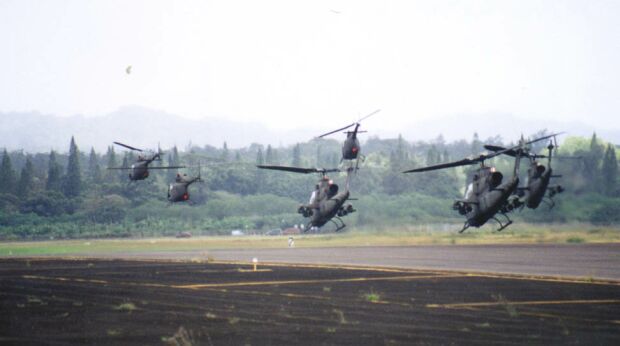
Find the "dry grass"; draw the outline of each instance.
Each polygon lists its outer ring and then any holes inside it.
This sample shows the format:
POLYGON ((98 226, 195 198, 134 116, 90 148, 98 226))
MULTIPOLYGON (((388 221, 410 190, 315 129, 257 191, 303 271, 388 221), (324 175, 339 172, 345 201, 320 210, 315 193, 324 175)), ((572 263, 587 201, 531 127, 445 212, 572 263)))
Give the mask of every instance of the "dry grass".
MULTIPOLYGON (((620 227, 594 227, 590 225, 539 225, 517 224, 501 232, 496 232, 490 225, 479 229, 471 229, 461 234, 457 233, 459 226, 438 228, 416 226, 385 230, 350 230, 346 233, 315 235, 295 235, 296 247, 339 247, 392 246, 474 244, 523 244, 546 243, 599 243, 620 242, 620 227)), ((244 236, 240 237, 218 236, 205 236, 186 239, 164 238, 134 239, 112 239, 90 240, 86 246, 83 240, 46 241, 34 242, 16 242, 0 243, 0 256, 63 255, 111 254, 118 253, 128 254, 167 251, 201 251, 205 254, 204 258, 192 258, 197 262, 209 261, 206 250, 213 249, 276 248, 287 248, 288 236, 244 236)))

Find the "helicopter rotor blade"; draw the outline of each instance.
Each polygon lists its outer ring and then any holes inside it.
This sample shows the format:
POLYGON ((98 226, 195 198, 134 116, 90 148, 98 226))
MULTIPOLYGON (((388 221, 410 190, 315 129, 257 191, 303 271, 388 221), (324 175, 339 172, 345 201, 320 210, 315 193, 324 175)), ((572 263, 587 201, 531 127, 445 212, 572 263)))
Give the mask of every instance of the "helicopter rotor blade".
POLYGON ((339 169, 335 169, 313 168, 306 168, 286 166, 268 165, 257 165, 258 168, 264 169, 277 170, 289 172, 306 174, 311 173, 320 173, 337 172, 341 171, 339 169))
POLYGON ((186 166, 149 166, 148 169, 174 169, 187 168, 186 166))
POLYGON ((128 149, 140 152, 144 151, 143 150, 138 148, 133 147, 119 142, 117 142, 115 140, 114 144, 124 147, 128 149))
POLYGON ((479 162, 479 160, 475 159, 464 159, 458 161, 440 164, 436 165, 428 166, 420 168, 408 170, 403 172, 404 173, 409 173, 422 172, 442 169, 447 168, 462 166, 475 164, 479 162))
MULTIPOLYGON (((557 135, 561 133, 557 133, 539 138, 525 143, 521 143, 517 145, 510 148, 505 148, 492 146, 488 146, 499 150, 489 154, 482 154, 475 158, 468 158, 458 161, 441 164, 408 170, 402 173, 407 173, 422 172, 454 167, 469 165, 485 161, 486 160, 502 154, 514 153, 515 157, 522 151, 523 146, 531 144, 557 135)), ((520 154, 522 156, 526 155, 520 154)))
POLYGON ((379 108, 371 113, 359 119, 358 121, 338 129, 321 135, 316 137, 317 138, 322 138, 324 137, 340 131, 345 130, 355 125, 359 125, 360 122, 381 111, 380 110, 379 108))
MULTIPOLYGON (((484 145, 483 147, 488 150, 495 152, 507 150, 508 151, 503 152, 503 154, 513 157, 517 157, 517 153, 518 152, 513 149, 508 149, 504 147, 492 145, 484 145)), ((544 158, 548 157, 546 155, 542 155, 534 154, 528 152, 524 152, 519 156, 524 157, 526 157, 535 159, 540 158, 544 158)))
POLYGON ((359 123, 364 120, 377 113, 381 111, 381 109, 378 109, 369 114, 361 118, 356 122, 359 123))
POLYGON ((356 125, 356 123, 352 123, 352 124, 346 126, 338 129, 321 135, 316 138, 322 138, 324 137, 340 131, 345 130, 355 125, 356 125))

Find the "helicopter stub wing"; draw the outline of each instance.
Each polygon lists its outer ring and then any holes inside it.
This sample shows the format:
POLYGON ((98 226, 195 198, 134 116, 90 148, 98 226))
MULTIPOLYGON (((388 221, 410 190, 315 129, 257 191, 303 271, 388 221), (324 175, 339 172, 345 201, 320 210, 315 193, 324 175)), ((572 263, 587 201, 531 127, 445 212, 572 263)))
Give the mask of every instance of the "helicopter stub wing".
POLYGON ((455 202, 458 202, 466 204, 473 204, 477 205, 480 203, 478 202, 477 202, 465 199, 455 199, 455 202))

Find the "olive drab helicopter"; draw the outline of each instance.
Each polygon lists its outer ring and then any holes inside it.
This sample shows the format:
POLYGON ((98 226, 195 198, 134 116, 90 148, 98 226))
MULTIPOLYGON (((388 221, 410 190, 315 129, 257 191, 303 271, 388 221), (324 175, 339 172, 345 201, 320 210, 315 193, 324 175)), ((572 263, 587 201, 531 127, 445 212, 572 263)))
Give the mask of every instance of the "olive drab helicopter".
POLYGON ((349 185, 352 168, 346 169, 347 175, 344 191, 339 191, 339 186, 332 181, 326 174, 332 172, 340 172, 340 169, 306 168, 284 166, 262 165, 257 165, 258 168, 306 174, 311 173, 320 173, 321 177, 312 193, 308 204, 302 204, 298 209, 298 213, 304 217, 310 219, 304 228, 304 232, 313 231, 317 230, 330 221, 336 225, 336 233, 347 226, 340 218, 356 211, 351 204, 344 204, 350 197, 349 185))
POLYGON ((517 187, 516 198, 509 200, 506 208, 508 211, 525 206, 531 209, 536 209, 543 202, 547 204, 551 210, 555 205, 554 196, 565 191, 561 185, 549 185, 552 178, 562 177, 559 175, 553 175, 553 170, 551 166, 553 151, 557 146, 557 142, 554 136, 547 146, 548 154, 544 155, 533 154, 528 151, 523 151, 520 153, 514 150, 506 150, 503 146, 485 145, 484 148, 495 152, 503 151, 503 154, 514 157, 517 155, 528 158, 531 161, 527 171, 527 179, 524 187, 517 187), (546 167, 536 159, 547 158, 547 165, 546 167))
POLYGON ((134 147, 118 142, 112 142, 115 144, 124 147, 133 151, 139 152, 137 160, 129 167, 108 167, 108 169, 113 170, 130 170, 130 173, 128 175, 130 182, 134 181, 143 180, 149 177, 149 169, 172 169, 185 168, 185 166, 154 166, 148 167, 154 161, 161 161, 161 156, 163 153, 159 147, 157 152, 150 155, 143 155, 144 150, 134 147))
POLYGON ((550 135, 527 142, 521 139, 519 145, 489 154, 483 154, 475 158, 468 158, 453 162, 445 163, 406 171, 402 173, 422 172, 460 166, 470 165, 479 163, 480 167, 473 174, 472 182, 467 186, 464 198, 455 201, 452 208, 467 218, 459 234, 471 227, 479 227, 485 224, 488 220, 493 219, 500 225, 499 232, 513 223, 506 214, 509 210, 507 202, 510 196, 516 191, 519 181, 518 173, 520 161, 523 152, 527 150, 526 146, 530 144, 555 136, 550 135), (512 177, 507 181, 503 183, 503 174, 491 167, 485 165, 484 161, 509 151, 516 152, 512 177), (503 215, 506 220, 503 224, 496 216, 497 213, 503 215))
POLYGON ((360 151, 361 149, 357 134, 367 132, 358 130, 361 125, 361 121, 366 119, 380 111, 380 109, 378 109, 373 112, 359 119, 358 121, 338 129, 321 135, 316 138, 322 138, 337 132, 348 129, 355 126, 352 131, 345 131, 347 138, 343 144, 341 162, 345 160, 356 160, 356 164, 355 169, 357 170, 359 166, 360 151))
POLYGON ((175 180, 175 182, 170 184, 168 190, 167 198, 170 204, 178 202, 187 202, 191 203, 189 191, 189 186, 196 182, 204 182, 201 178, 200 169, 200 165, 198 168, 198 175, 194 177, 191 177, 184 174, 177 173, 175 180))

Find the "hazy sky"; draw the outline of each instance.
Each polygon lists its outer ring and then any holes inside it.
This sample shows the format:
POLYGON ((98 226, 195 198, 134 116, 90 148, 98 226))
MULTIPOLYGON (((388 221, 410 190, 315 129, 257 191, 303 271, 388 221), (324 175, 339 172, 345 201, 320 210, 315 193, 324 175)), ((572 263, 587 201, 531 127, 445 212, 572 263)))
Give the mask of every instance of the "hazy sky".
POLYGON ((525 118, 548 117, 620 129, 620 23, 620 1, 357 1, 150 1, 14 1, 0 0, 0 112, 33 110, 62 115, 100 116, 126 105, 140 105, 193 118, 224 117, 236 120, 261 122, 272 128, 299 127, 324 121, 335 121, 338 126, 381 107, 382 113, 371 119, 373 128, 397 129, 418 120, 447 115, 504 112, 525 118), (124 72, 127 66, 132 65, 131 75, 124 72))

